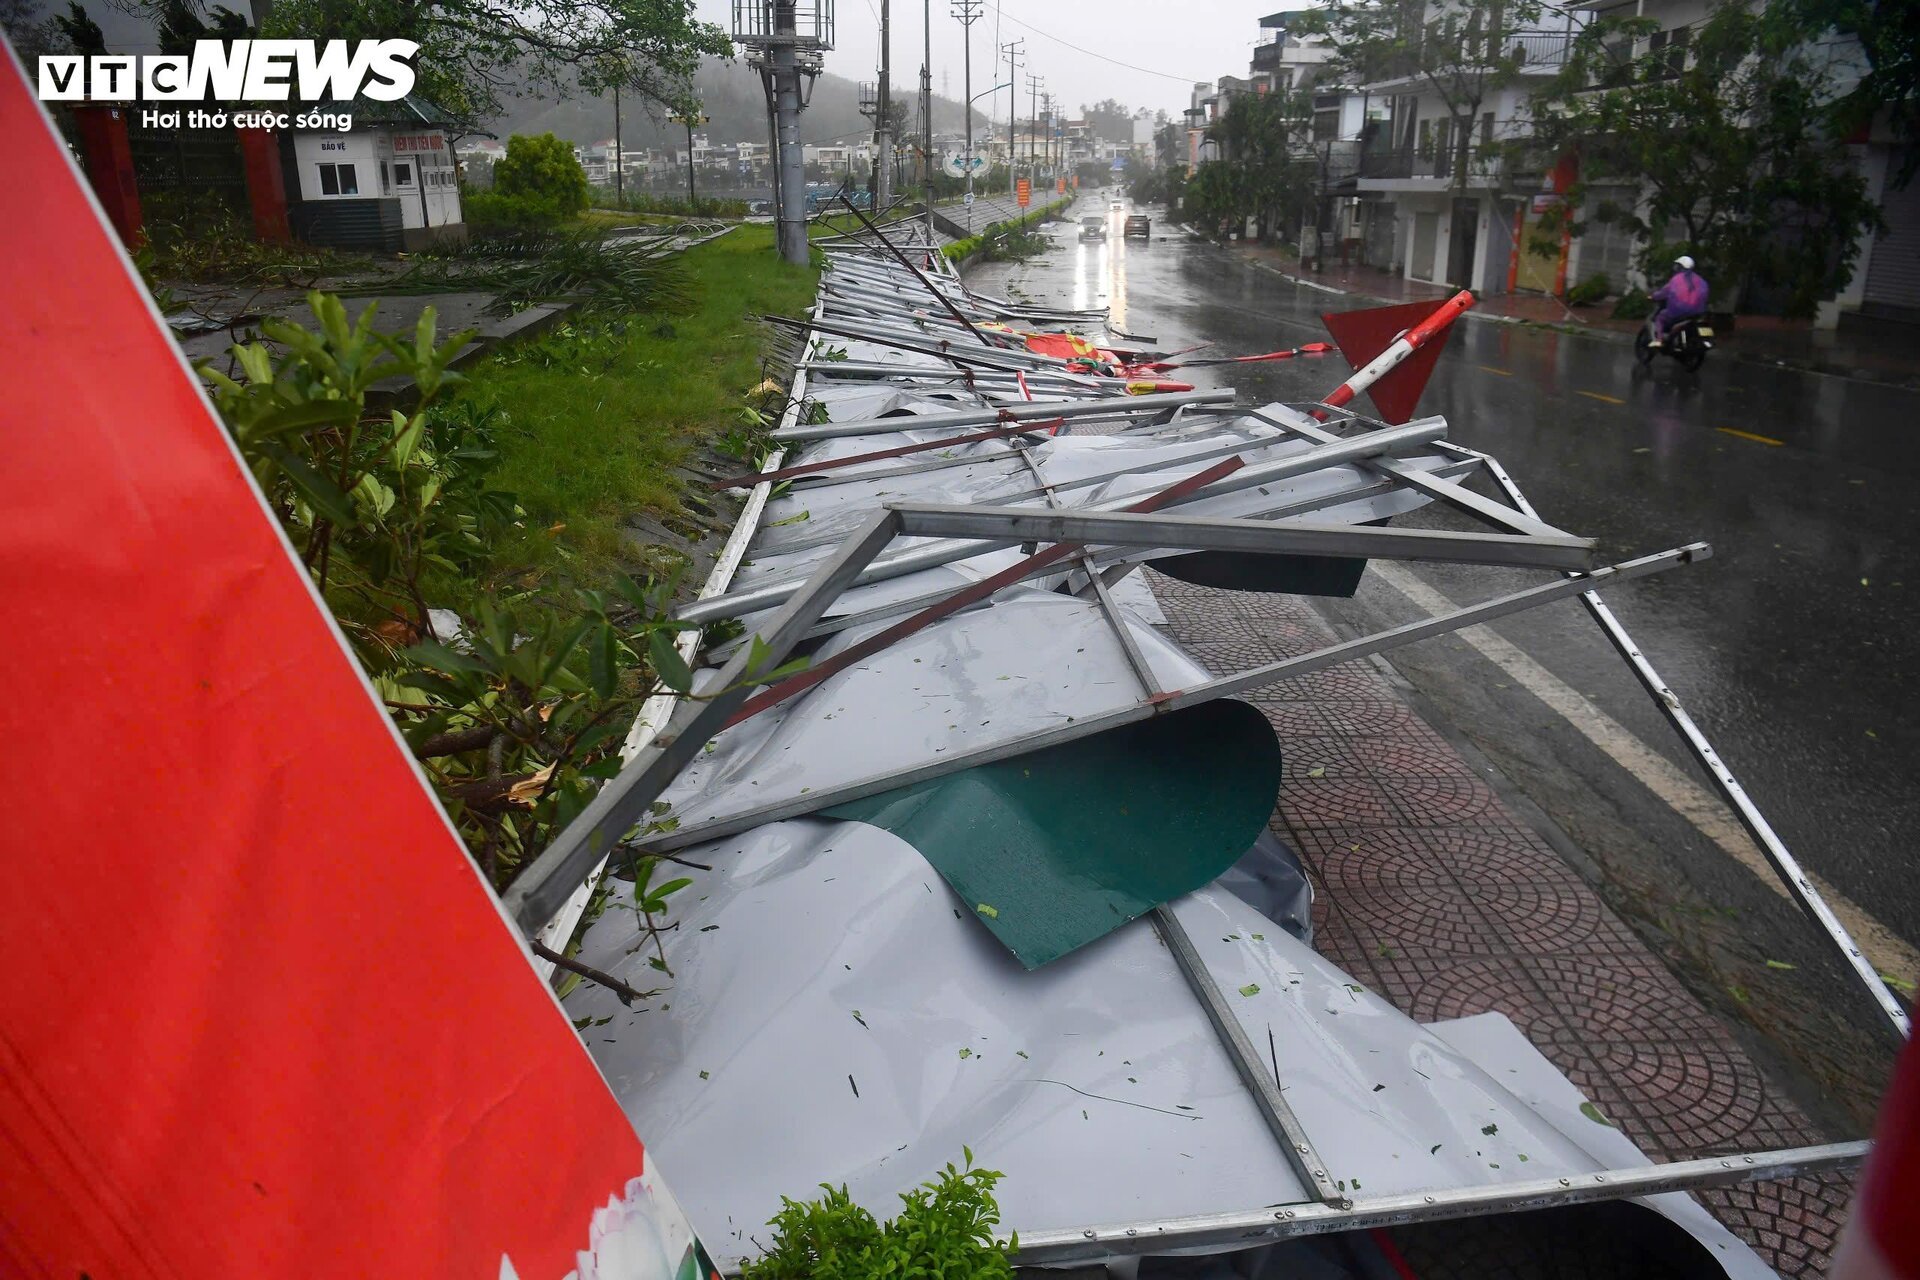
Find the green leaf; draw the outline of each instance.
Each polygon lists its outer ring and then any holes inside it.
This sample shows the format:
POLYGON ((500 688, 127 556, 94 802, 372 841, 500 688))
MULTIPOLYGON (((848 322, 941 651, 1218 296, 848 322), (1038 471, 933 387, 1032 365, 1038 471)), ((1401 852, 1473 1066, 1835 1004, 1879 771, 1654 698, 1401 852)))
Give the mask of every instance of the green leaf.
POLYGON ((405 650, 405 655, 423 665, 442 672, 459 672, 490 673, 490 667, 468 654, 458 651, 437 640, 422 640, 405 650))
POLYGON ((324 399, 299 402, 274 409, 254 420, 245 430, 246 439, 257 440, 305 431, 324 426, 344 426, 353 422, 358 414, 355 404, 346 400, 324 399))
POLYGON ((260 451, 275 462, 300 494, 318 513, 337 524, 351 527, 357 524, 358 518, 351 502, 333 481, 322 475, 304 460, 277 442, 267 440, 259 445, 260 451))
POLYGON ((588 649, 590 682, 595 693, 602 699, 611 698, 617 690, 621 667, 621 648, 618 635, 612 624, 603 620, 599 624, 589 642, 588 649))
POLYGON ((408 463, 424 434, 426 425, 425 414, 416 414, 410 419, 396 410, 393 414, 395 433, 393 447, 393 462, 398 467, 405 467, 408 463))
POLYGON ((1239 988, 1239 993, 1245 997, 1251 997, 1259 994, 1261 989, 1257 983, 1249 983, 1239 988))
POLYGON ((681 656, 668 633, 661 630, 653 630, 648 635, 649 656, 655 671, 662 683, 674 692, 684 694, 690 692, 692 687, 691 673, 686 662, 681 656))

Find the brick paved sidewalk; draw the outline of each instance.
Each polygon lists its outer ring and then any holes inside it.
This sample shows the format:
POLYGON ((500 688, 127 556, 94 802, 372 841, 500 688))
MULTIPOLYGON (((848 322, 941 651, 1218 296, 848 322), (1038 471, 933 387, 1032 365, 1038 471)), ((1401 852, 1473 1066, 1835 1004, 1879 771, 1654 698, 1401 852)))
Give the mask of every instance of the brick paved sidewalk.
MULTIPOLYGON (((1283 782, 1272 827, 1301 851, 1315 888, 1316 948, 1423 1023, 1494 1010, 1504 1014, 1639 1147, 1656 1161, 1828 1141, 1533 828, 1516 816, 1452 744, 1424 720, 1379 667, 1363 661, 1268 687, 1249 697, 1274 723, 1284 754, 1283 782)), ((1200 589, 1149 571, 1147 576, 1177 641, 1218 674, 1324 647, 1338 637, 1304 598, 1200 589)), ((1785 1277, 1822 1274, 1851 1187, 1844 1176, 1703 1192, 1702 1201, 1785 1277)))

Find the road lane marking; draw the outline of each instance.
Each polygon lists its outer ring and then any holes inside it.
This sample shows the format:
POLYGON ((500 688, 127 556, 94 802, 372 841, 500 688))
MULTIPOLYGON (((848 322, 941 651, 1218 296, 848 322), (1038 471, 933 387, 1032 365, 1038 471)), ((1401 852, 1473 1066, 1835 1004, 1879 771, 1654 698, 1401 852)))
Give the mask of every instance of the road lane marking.
POLYGON ((1585 390, 1578 390, 1576 393, 1614 405, 1624 405, 1624 400, 1601 393, 1585 390))
POLYGON ((1501 376, 1512 376, 1511 371, 1495 367, 1482 364, 1477 366, 1484 371, 1501 376))
MULTIPOLYGON (((1560 716, 1722 850, 1783 898, 1792 899, 1785 885, 1722 801, 1631 731, 1510 642, 1482 625, 1453 632, 1560 716)), ((1920 976, 1920 951, 1811 871, 1808 878, 1879 971, 1912 980, 1920 976)), ((1458 609, 1457 604, 1403 568, 1374 561, 1371 572, 1421 610, 1436 615, 1458 609)))
POLYGON ((1779 447, 1786 443, 1782 440, 1729 427, 1718 427, 1714 430, 1733 436, 1765 445, 1779 447))

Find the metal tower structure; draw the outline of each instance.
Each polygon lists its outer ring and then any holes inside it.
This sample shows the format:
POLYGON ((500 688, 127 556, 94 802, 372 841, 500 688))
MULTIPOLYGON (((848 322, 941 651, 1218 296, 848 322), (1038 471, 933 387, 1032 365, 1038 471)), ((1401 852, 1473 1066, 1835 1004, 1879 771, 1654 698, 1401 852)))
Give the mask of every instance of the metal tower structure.
POLYGON ((775 124, 775 177, 778 251, 795 265, 807 263, 809 252, 806 222, 804 159, 799 124, 814 78, 820 73, 824 52, 834 44, 834 0, 732 0, 732 39, 746 50, 749 64, 760 70, 775 124))

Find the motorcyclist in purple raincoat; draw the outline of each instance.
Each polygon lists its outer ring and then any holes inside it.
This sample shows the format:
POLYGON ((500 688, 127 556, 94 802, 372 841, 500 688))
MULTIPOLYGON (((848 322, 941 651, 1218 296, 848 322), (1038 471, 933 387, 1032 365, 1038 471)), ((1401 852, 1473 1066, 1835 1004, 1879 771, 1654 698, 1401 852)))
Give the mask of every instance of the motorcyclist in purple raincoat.
POLYGON ((1656 342, 1664 342, 1667 327, 1682 320, 1704 315, 1708 307, 1709 287, 1705 279, 1694 270, 1695 262, 1690 256, 1682 255, 1673 261, 1677 270, 1665 285, 1652 293, 1651 300, 1659 305, 1653 316, 1654 337, 1656 342))

